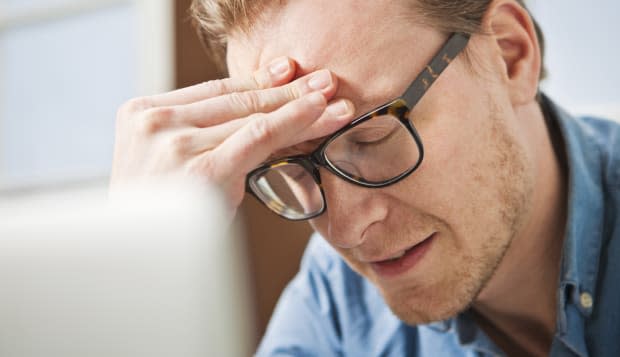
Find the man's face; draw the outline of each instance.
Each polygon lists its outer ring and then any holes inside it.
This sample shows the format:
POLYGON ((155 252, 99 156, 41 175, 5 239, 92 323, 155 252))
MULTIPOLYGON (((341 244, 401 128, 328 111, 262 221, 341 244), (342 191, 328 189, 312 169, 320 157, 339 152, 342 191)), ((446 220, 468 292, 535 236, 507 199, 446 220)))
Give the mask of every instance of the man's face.
MULTIPOLYGON (((502 67, 488 39, 477 37, 469 45, 475 52, 473 67, 482 62, 487 68, 472 70, 463 56, 450 65, 411 113, 410 119, 420 134, 425 150, 425 157, 420 167, 408 178, 394 185, 380 189, 362 188, 346 182, 325 170, 320 170, 327 203, 326 213, 310 222, 342 256, 351 267, 376 285, 395 314, 404 321, 413 324, 445 319, 466 308, 478 295, 497 267, 512 239, 527 218, 533 178, 523 139, 499 71, 502 67), (397 261, 385 262, 389 258, 400 256, 405 255, 397 261)), ((229 42, 228 65, 232 76, 247 75, 278 56, 290 56, 300 64, 302 75, 323 68, 329 69, 339 77, 338 97, 351 99, 359 115, 400 95, 448 38, 428 27, 415 24, 394 1, 375 2, 308 0, 293 2, 268 14, 250 36, 235 35, 229 42)))

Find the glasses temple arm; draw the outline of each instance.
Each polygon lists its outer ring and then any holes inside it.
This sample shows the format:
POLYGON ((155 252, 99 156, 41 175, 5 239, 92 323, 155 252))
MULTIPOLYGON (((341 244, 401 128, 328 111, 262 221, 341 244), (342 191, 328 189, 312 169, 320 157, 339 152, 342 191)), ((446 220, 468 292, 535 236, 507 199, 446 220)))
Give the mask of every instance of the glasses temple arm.
POLYGON ((408 104, 409 108, 413 108, 439 76, 466 46, 471 36, 463 33, 453 33, 449 39, 412 83, 402 96, 408 104))

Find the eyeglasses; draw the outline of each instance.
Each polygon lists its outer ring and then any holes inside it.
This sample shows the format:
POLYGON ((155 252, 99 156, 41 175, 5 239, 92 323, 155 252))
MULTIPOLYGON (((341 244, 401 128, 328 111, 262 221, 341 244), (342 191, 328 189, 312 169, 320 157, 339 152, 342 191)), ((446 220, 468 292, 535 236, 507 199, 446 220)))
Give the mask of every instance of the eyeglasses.
POLYGON ((421 140, 414 126, 408 118, 411 110, 419 101, 438 77, 466 46, 469 40, 469 34, 454 33, 407 89, 403 95, 359 117, 327 138, 315 151, 308 155, 301 155, 278 159, 266 163, 250 172, 246 179, 246 190, 252 194, 275 213, 289 220, 307 220, 321 215, 326 209, 326 202, 318 168, 323 167, 341 179, 360 186, 370 188, 379 188, 388 186, 400 181, 417 169, 423 160, 424 152, 421 140))

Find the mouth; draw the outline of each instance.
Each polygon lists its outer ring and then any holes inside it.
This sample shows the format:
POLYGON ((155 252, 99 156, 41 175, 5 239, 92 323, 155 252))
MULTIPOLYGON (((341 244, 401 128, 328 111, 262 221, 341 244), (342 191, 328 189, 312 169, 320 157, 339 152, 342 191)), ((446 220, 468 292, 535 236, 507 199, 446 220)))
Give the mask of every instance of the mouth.
POLYGON ((405 250, 394 257, 384 260, 370 263, 370 265, 377 275, 386 278, 390 278, 398 276, 410 270, 421 261, 425 254, 430 248, 435 239, 436 233, 434 233, 423 241, 405 250))

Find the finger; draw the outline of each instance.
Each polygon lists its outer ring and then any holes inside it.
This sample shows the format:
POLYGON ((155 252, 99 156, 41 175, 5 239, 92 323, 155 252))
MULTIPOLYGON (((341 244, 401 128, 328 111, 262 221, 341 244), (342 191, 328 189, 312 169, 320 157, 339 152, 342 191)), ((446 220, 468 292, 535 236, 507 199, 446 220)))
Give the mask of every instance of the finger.
POLYGON ((223 180, 234 175, 245 174, 262 162, 274 151, 295 144, 292 140, 313 123, 322 115, 326 107, 326 100, 320 92, 314 92, 297 100, 288 103, 279 109, 269 114, 254 114, 253 119, 249 123, 229 137, 219 146, 214 150, 204 155, 210 155, 204 159, 209 161, 208 166, 217 167, 216 179, 223 180))
POLYGON ((338 130, 342 128, 354 120, 355 108, 353 103, 346 99, 338 99, 331 102, 327 107, 325 111, 320 118, 310 125, 307 129, 302 131, 293 141, 296 143, 279 151, 273 151, 265 161, 288 156, 304 153, 308 154, 315 150, 327 139, 338 130))
MULTIPOLYGON (((183 132, 173 139, 176 148, 181 152, 187 155, 194 155, 199 154, 217 147, 229 137, 249 123, 254 118, 250 117, 243 118, 230 121, 214 126, 208 128, 194 129, 188 132, 183 132)), ((321 116, 306 130, 296 137, 295 142, 302 142, 311 140, 325 136, 334 132, 349 123, 354 113, 354 106, 350 101, 343 99, 339 99, 329 104, 321 116)))
POLYGON ((337 79, 329 70, 319 70, 283 86, 260 90, 233 93, 182 106, 175 107, 174 111, 178 121, 198 127, 204 127, 216 125, 227 121, 248 116, 257 113, 267 113, 275 110, 287 103, 314 91, 320 91, 328 100, 334 95, 337 89, 337 79))
POLYGON ((334 133, 349 123, 354 119, 355 107, 353 103, 346 99, 337 99, 330 103, 323 114, 305 130, 293 139, 296 143, 301 143, 325 137, 334 133))
POLYGON ((200 128, 193 128, 181 131, 175 134, 170 138, 172 150, 183 157, 190 156, 195 156, 216 147, 226 140, 230 136, 247 124, 252 118, 242 118, 234 120, 215 126, 204 129, 200 128))
POLYGON ((148 97, 149 104, 154 107, 182 105, 230 93, 269 88, 287 83, 293 78, 296 70, 296 63, 291 59, 287 57, 280 57, 270 63, 266 66, 254 72, 252 76, 243 78, 230 78, 213 80, 169 92, 148 97))

